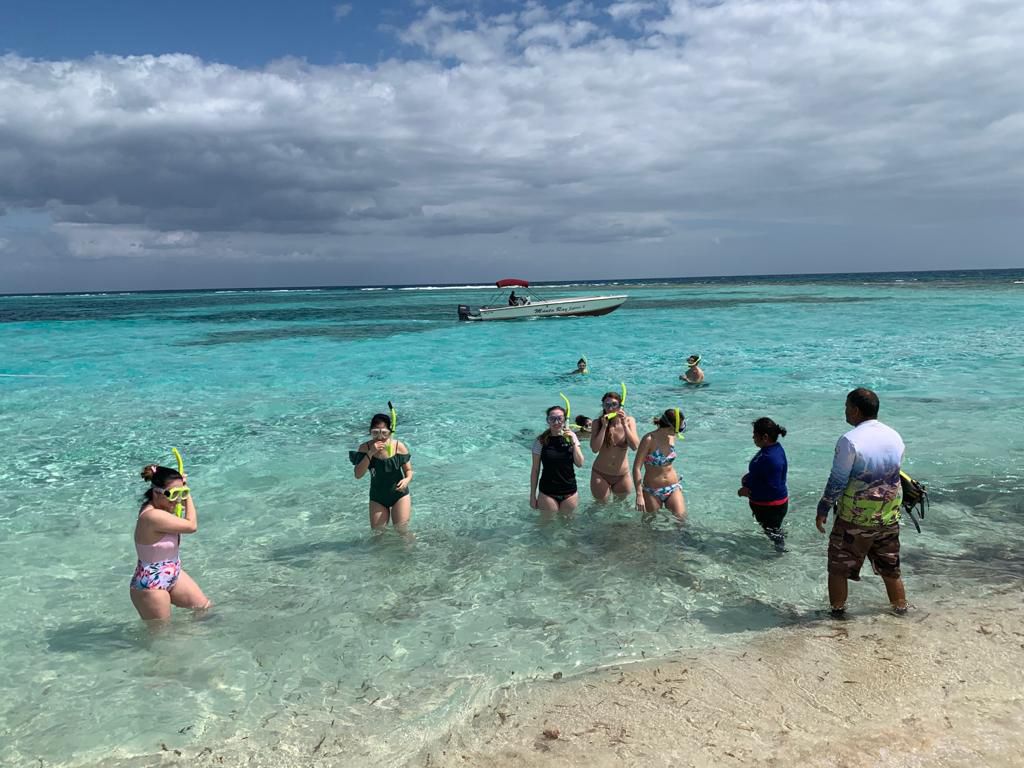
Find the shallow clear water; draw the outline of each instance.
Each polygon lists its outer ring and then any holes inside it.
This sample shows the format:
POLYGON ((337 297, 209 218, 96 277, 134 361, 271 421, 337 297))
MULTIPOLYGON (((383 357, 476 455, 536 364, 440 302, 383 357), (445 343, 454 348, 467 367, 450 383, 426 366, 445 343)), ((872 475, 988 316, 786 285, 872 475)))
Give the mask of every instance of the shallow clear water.
MULTIPOLYGON (((933 505, 922 534, 904 532, 905 575, 912 602, 923 604, 943 592, 971 593, 1024 575, 1024 440, 1022 436, 1024 272, 584 284, 548 289, 556 295, 626 291, 628 304, 608 317, 483 324, 457 324, 455 305, 485 301, 490 290, 332 290, 0 297, 0 474, 7 502, 0 508, 0 653, 5 662, 0 703, 0 763, 76 763, 226 742, 308 751, 323 723, 351 729, 353 758, 387 764, 448 727, 502 684, 740 638, 747 632, 804 620, 824 606, 824 540, 813 528, 813 513, 843 422, 843 396, 852 386, 870 386, 881 394, 883 420, 900 430, 908 446, 908 469, 932 489, 933 505), (566 392, 576 413, 597 413, 602 392, 628 384, 628 410, 645 420, 667 407, 683 406, 690 425, 680 458, 690 517, 681 531, 666 517, 642 526, 629 504, 584 505, 574 518, 540 526, 527 504, 531 439, 544 428, 543 411, 566 392), (201 515, 201 531, 183 541, 183 564, 217 605, 203 620, 180 612, 166 631, 153 635, 137 620, 126 590, 135 562, 131 536, 145 462, 171 463, 170 446, 182 449, 201 515), (354 481, 347 455, 390 398, 415 461, 413 541, 368 532, 365 481, 354 481), (734 491, 752 453, 749 421, 766 414, 788 427, 791 502, 788 555, 777 557, 734 491), (709 386, 685 391, 676 378, 691 352, 702 353, 709 386), (593 373, 580 379, 564 375, 586 353, 593 373)), ((873 576, 851 591, 854 610, 875 611, 885 605, 883 589, 873 576)))

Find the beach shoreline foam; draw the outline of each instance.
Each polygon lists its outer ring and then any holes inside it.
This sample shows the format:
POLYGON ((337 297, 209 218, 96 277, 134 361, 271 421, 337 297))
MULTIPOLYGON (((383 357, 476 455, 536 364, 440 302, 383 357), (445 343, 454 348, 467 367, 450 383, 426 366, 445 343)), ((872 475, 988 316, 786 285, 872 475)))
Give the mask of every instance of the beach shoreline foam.
POLYGON ((843 621, 827 619, 760 633, 740 646, 610 667, 575 677, 504 688, 485 711, 477 712, 469 726, 453 729, 442 742, 416 755, 409 766, 727 766, 731 765, 810 766, 1019 766, 1024 752, 1024 610, 1019 583, 972 603, 941 599, 904 617, 865 612, 843 621))

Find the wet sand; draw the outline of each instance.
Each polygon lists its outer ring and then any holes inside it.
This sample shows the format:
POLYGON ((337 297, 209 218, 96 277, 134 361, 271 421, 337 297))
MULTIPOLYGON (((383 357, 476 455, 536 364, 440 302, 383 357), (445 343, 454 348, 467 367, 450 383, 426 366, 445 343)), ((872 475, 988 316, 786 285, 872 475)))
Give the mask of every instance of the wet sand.
POLYGON ((853 605, 851 618, 811 617, 799 625, 759 632, 726 647, 563 676, 506 687, 437 737, 402 726, 401 712, 390 713, 395 729, 387 744, 354 732, 325 710, 322 717, 296 716, 284 733, 241 733, 228 743, 157 751, 147 755, 112 755, 94 764, 106 768, 140 768, 144 766, 266 766, 274 768, 374 766, 515 768, 643 766, 759 766, 815 768, 947 767, 992 768, 1024 766, 1024 589, 1014 581, 967 604, 960 598, 922 603, 903 618, 891 615, 878 603, 853 605))
POLYGON ((603 669, 590 674, 505 688, 488 707, 472 716, 472 725, 451 730, 442 742, 415 755, 409 766, 779 766, 971 766, 1024 766, 1024 609, 1021 585, 1013 584, 970 605, 943 600, 919 607, 905 617, 872 612, 872 606, 859 606, 852 617, 838 622, 825 616, 794 628, 771 630, 737 647, 603 669))

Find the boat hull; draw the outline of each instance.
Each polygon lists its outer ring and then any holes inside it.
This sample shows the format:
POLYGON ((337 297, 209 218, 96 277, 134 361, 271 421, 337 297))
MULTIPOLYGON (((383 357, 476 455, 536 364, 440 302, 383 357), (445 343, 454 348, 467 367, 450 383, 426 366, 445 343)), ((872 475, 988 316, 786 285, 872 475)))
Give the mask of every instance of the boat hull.
POLYGON ((476 321, 506 320, 548 317, 599 316, 612 312, 624 303, 628 297, 624 295, 612 296, 586 297, 571 299, 557 299, 537 301, 522 305, 472 308, 465 306, 459 306, 459 316, 461 320, 476 321))

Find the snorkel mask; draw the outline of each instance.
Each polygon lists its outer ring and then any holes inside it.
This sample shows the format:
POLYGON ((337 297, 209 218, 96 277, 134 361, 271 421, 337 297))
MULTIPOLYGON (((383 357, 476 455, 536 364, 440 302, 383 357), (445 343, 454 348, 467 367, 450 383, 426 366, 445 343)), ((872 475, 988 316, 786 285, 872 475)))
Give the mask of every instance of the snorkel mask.
MULTIPOLYGON (((624 382, 620 382, 621 388, 621 396, 619 402, 620 408, 625 405, 627 394, 627 388, 624 382)), ((604 419, 611 420, 617 417, 619 411, 615 411, 611 413, 604 414, 604 419)))

